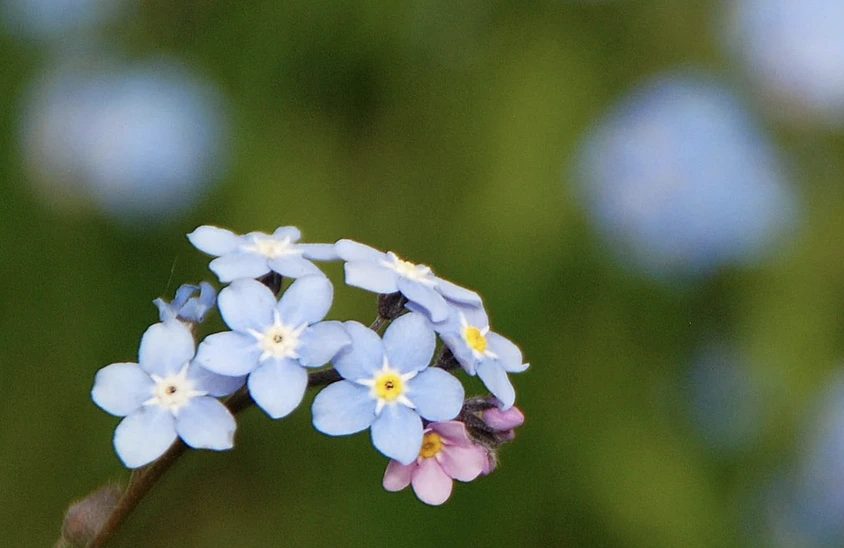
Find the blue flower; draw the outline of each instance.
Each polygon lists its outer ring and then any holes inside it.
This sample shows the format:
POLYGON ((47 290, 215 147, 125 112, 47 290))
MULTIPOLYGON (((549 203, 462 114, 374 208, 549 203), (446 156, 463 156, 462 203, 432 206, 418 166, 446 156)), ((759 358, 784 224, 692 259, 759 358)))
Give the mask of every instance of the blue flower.
POLYGON ((233 376, 248 375, 248 387, 253 400, 273 418, 280 418, 292 412, 300 403, 307 387, 308 377, 306 369, 323 366, 351 342, 342 324, 335 321, 322 321, 331 306, 333 295, 333 288, 327 278, 321 275, 302 276, 292 283, 278 302, 271 290, 259 282, 249 279, 237 280, 219 293, 218 305, 221 315, 231 331, 210 335, 199 346, 196 361, 214 373, 233 376))
POLYGON ((230 449, 233 445, 233 437, 236 427, 234 419, 226 407, 215 398, 230 394, 243 385, 245 379, 215 375, 201 368, 193 361, 195 344, 189 329, 182 322, 171 321, 152 325, 143 335, 140 346, 138 363, 114 363, 97 371, 91 397, 97 405, 107 412, 124 418, 115 430, 114 445, 118 455, 128 468, 141 467, 161 456, 178 436, 190 447, 218 450, 230 449))
POLYGON ((318 260, 334 260, 338 258, 331 244, 296 244, 302 235, 296 227, 280 227, 271 235, 255 232, 240 236, 221 228, 206 225, 200 227, 186 236, 197 249, 218 258, 211 261, 209 267, 218 277, 220 282, 227 283, 239 278, 257 278, 273 271, 285 277, 296 278, 311 274, 324 275, 309 259, 318 260))
POLYGON ((456 378, 439 368, 428 368, 435 346, 435 336, 424 316, 418 313, 409 313, 395 320, 386 331, 382 340, 375 332, 356 322, 345 322, 345 327, 352 340, 352 345, 334 359, 335 369, 346 379, 329 385, 316 396, 313 405, 313 425, 322 432, 334 436, 353 434, 370 427, 373 444, 381 453, 404 464, 410 464, 418 455, 423 441, 423 427, 421 417, 431 421, 444 421, 453 419, 461 410, 464 398, 464 389, 456 378))
POLYGON ((754 264, 791 233, 799 214, 799 205, 786 177, 787 172, 776 150, 756 125, 746 108, 733 93, 709 78, 681 73, 659 78, 620 103, 589 134, 579 155, 579 183, 592 220, 621 258, 657 278, 704 275, 721 266, 754 264))
POLYGON ((160 314, 160 321, 164 322, 177 319, 189 323, 200 323, 204 321, 205 314, 216 305, 216 291, 208 282, 201 282, 199 286, 184 284, 177 290, 174 300, 169 304, 161 298, 156 299, 152 302, 158 307, 160 314), (198 297, 192 297, 195 292, 199 292, 198 297))
POLYGON ((840 129, 844 123, 844 4, 839 0, 736 0, 729 12, 732 34, 729 47, 745 64, 746 69, 763 95, 767 96, 775 114, 788 118, 802 125, 809 120, 840 129))
POLYGON ((384 253, 363 244, 345 239, 337 242, 334 247, 338 256, 346 262, 345 271, 347 284, 381 294, 400 292, 412 303, 416 304, 434 323, 446 320, 448 316, 448 301, 473 306, 481 306, 482 300, 476 293, 435 276, 429 267, 404 261, 392 252, 384 253))
POLYGON ((522 354, 519 348, 509 340, 496 333, 491 332, 487 315, 483 308, 452 305, 448 321, 432 325, 458 362, 469 375, 478 375, 488 390, 502 402, 502 409, 509 409, 515 402, 515 391, 506 373, 518 373, 526 370, 530 364, 523 363, 522 354))

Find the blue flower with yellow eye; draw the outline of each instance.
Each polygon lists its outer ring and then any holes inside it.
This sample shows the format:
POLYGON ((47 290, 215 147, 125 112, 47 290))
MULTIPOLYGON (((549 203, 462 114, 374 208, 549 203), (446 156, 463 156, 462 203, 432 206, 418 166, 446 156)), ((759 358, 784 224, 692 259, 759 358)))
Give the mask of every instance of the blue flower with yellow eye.
POLYGON ((435 276, 429 267, 405 261, 392 252, 385 253, 363 244, 343 238, 334 245, 337 256, 345 261, 346 284, 381 294, 401 293, 433 322, 444 321, 448 316, 450 302, 473 306, 481 306, 482 302, 480 296, 476 293, 435 276))
POLYGON ((335 436, 352 434, 370 428, 373 444, 383 454, 403 464, 409 464, 417 458, 423 441, 423 418, 429 421, 444 421, 454 419, 463 407, 464 389, 457 379, 442 369, 429 367, 435 347, 435 335, 422 314, 410 313, 395 320, 384 333, 383 340, 372 330, 356 322, 346 322, 344 325, 352 341, 351 346, 339 354, 333 361, 336 369, 345 380, 333 383, 319 393, 313 403, 313 424, 322 433, 335 436))
POLYGON ((482 307, 471 307, 451 305, 448 320, 432 326, 452 353, 456 360, 469 375, 479 377, 490 392, 500 400, 503 409, 509 409, 515 402, 515 391, 506 374, 524 372, 530 365, 523 362, 522 352, 515 344, 498 334, 490 331, 490 324, 486 313, 482 307))

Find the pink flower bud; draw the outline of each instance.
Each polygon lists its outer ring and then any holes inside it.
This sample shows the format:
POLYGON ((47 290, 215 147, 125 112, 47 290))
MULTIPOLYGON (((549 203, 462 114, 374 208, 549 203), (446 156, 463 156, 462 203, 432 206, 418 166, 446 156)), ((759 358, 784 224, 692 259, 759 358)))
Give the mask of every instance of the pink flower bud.
MULTIPOLYGON (((483 421, 492 429, 499 432, 508 432, 520 426, 524 423, 525 418, 523 414, 517 407, 514 406, 505 411, 495 407, 491 408, 484 411, 482 417, 483 421)), ((507 439, 512 439, 513 434, 507 439)))

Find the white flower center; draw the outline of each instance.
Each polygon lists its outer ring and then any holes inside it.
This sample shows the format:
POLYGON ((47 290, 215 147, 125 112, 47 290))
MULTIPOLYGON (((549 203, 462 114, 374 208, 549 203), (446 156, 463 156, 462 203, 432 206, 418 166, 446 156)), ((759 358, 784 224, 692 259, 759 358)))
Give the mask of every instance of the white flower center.
POLYGON ((287 358, 298 359, 299 355, 297 351, 300 344, 300 336, 307 326, 307 323, 297 327, 284 324, 278 311, 274 311, 274 319, 273 324, 266 328, 262 333, 255 330, 250 330, 249 333, 256 338, 261 349, 262 353, 259 359, 263 361, 269 358, 287 358))
POLYGON ((395 271, 400 276, 404 278, 422 283, 426 285, 433 286, 436 282, 431 269, 427 266, 402 260, 397 255, 392 252, 387 252, 387 259, 382 261, 382 264, 395 271))
POLYGON ((187 372, 190 365, 187 361, 177 373, 163 378, 157 375, 150 375, 151 379, 156 383, 152 390, 152 397, 142 404, 148 406, 156 405, 171 412, 174 416, 195 397, 206 396, 207 392, 194 389, 194 381, 187 378, 187 372))
POLYGON ((377 401, 375 413, 379 415, 385 406, 390 405, 400 404, 410 408, 416 407, 407 396, 409 392, 407 382, 417 375, 416 371, 402 374, 390 366, 385 357, 381 369, 375 372, 371 379, 362 379, 355 381, 359 384, 370 388, 370 396, 377 401))
POLYGON ((296 244, 292 243, 289 238, 285 238, 277 239, 277 238, 254 235, 251 238, 253 242, 241 246, 242 250, 255 252, 260 254, 269 259, 273 259, 284 256, 291 255, 301 255, 303 251, 297 248, 296 244))

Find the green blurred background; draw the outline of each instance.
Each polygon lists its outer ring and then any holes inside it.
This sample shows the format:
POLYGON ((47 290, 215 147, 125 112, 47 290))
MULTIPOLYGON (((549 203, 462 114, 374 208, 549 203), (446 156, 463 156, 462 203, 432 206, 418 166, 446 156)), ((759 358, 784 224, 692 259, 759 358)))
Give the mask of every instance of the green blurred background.
MULTIPOLYGON (((389 494, 380 485, 386 462, 364 434, 335 440, 313 430, 307 403, 285 420, 272 421, 255 408, 242 414, 233 452, 189 452, 128 521, 114 546, 597 546, 630 547, 821 545, 788 524, 789 497, 776 494, 793 490, 825 393, 840 377, 844 336, 843 133, 771 118, 723 45, 723 3, 674 1, 558 2, 457 1, 253 2, 142 0, 85 34, 78 44, 21 31, 8 23, 0 41, 0 227, 2 234, 0 341, 0 537, 4 546, 51 546, 68 504, 107 482, 126 482, 128 475, 110 445, 117 419, 99 410, 88 397, 94 373, 111 362, 136 360, 139 336, 158 317, 152 299, 171 296, 179 284, 213 279, 204 257, 183 236, 202 223, 244 232, 295 224, 311 243, 350 237, 432 266, 438 274, 482 293, 494 328, 520 345, 532 368, 512 378, 527 421, 491 476, 457 487, 443 507, 426 507, 409 491, 389 494), (788 155, 804 213, 791 238, 764 263, 742 268, 727 266, 695 279, 665 283, 621 265, 590 223, 572 181, 572 162, 584 134, 609 107, 642 81, 665 70, 700 67, 726 79, 760 111, 771 137, 788 155), (126 215, 101 207, 76 191, 43 184, 22 137, 34 87, 50 67, 69 54, 108 58, 115 67, 161 58, 173 59, 216 89, 226 122, 221 166, 198 197, 172 215, 126 215), (694 356, 713 339, 742 357, 742 375, 751 378, 752 424, 724 444, 708 435, 694 402, 694 356)), ((342 285, 342 267, 326 267, 337 288, 331 318, 372 321, 375 297, 342 285)), ((732 421, 730 399, 718 420, 732 421)), ((467 391, 483 388, 472 378, 467 391)))

